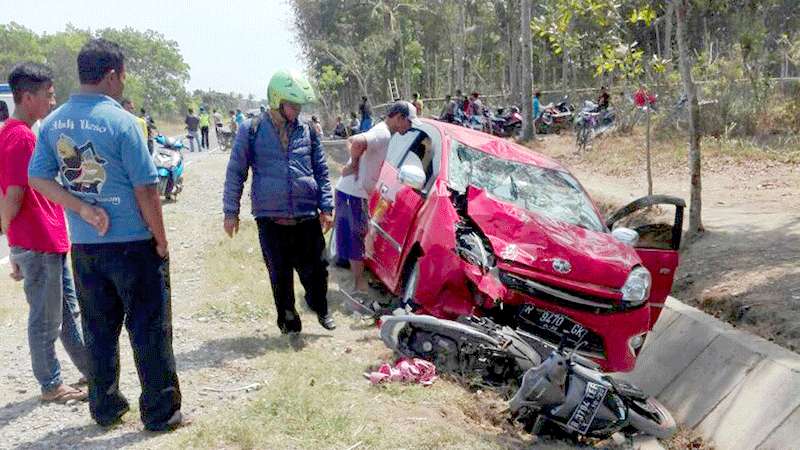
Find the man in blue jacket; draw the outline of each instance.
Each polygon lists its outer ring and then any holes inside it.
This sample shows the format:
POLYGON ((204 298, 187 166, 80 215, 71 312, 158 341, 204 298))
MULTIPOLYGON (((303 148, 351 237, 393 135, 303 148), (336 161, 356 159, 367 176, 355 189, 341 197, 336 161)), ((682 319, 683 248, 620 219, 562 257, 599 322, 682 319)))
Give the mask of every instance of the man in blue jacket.
POLYGON ((293 72, 279 71, 271 78, 268 88, 270 110, 256 118, 244 121, 239 128, 227 168, 223 199, 225 232, 232 238, 238 230, 241 194, 251 168, 253 175, 251 189, 252 211, 258 226, 260 244, 270 277, 278 318, 277 322, 282 333, 299 333, 302 327, 300 317, 295 307, 292 271, 297 270, 306 294, 305 298, 310 309, 316 313, 320 324, 329 331, 335 328, 335 323, 328 310, 327 297, 327 263, 323 256, 325 243, 323 235, 332 226, 333 200, 326 160, 318 135, 306 124, 297 120, 303 105, 313 102, 315 98, 312 88, 305 78, 293 72))

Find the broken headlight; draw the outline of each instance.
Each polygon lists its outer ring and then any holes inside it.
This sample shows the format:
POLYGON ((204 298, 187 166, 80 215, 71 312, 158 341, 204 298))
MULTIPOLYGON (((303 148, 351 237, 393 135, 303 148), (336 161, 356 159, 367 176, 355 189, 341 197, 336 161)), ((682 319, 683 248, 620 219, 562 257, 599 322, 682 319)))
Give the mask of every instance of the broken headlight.
POLYGON ((623 295, 622 300, 630 306, 637 306, 643 303, 649 298, 651 286, 651 276, 648 270, 641 266, 636 266, 631 272, 621 290, 623 295))
POLYGON ((481 237, 478 232, 467 228, 468 229, 459 229, 456 234, 456 251, 460 257, 469 263, 477 266, 481 268, 482 272, 488 272, 495 264, 495 260, 490 246, 481 237))

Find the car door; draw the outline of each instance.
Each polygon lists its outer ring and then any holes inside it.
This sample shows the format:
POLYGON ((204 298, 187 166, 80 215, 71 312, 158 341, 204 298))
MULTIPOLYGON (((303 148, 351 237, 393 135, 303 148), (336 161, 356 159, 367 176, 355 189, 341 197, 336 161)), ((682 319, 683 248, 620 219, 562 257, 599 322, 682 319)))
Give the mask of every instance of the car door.
POLYGON ((671 291, 679 261, 679 252, 682 233, 683 217, 685 202, 679 198, 663 195, 654 195, 641 198, 632 202, 616 212, 608 218, 606 224, 609 229, 613 230, 615 226, 624 225, 635 230, 639 235, 639 239, 635 247, 643 265, 649 270, 652 278, 652 283, 649 301, 651 312, 651 318, 650 327, 652 328, 660 315, 667 297, 671 291), (674 207, 674 216, 665 221, 664 213, 658 215, 646 212, 645 209, 657 206, 661 209, 674 207))
MULTIPOLYGON (((369 267, 393 292, 398 287, 402 261, 407 251, 406 242, 425 200, 424 190, 415 189, 403 183, 400 176, 400 169, 405 165, 412 165, 424 169, 425 164, 413 150, 419 148, 420 143, 429 136, 421 130, 413 129, 403 135, 395 134, 390 142, 386 161, 383 166, 376 188, 370 199, 370 230, 366 239, 366 251, 369 267)), ((424 184, 428 188, 431 176, 429 172, 424 184)))

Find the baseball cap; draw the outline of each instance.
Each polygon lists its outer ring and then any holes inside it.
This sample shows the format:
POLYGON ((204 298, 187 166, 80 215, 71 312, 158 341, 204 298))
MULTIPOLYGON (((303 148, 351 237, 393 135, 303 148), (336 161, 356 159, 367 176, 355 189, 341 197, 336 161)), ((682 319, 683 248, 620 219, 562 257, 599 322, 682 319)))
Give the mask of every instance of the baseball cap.
POLYGON ((421 124, 417 116, 417 112, 415 107, 410 102, 406 101, 397 101, 390 106, 387 112, 387 117, 392 116, 399 113, 410 120, 412 126, 417 127, 421 124))

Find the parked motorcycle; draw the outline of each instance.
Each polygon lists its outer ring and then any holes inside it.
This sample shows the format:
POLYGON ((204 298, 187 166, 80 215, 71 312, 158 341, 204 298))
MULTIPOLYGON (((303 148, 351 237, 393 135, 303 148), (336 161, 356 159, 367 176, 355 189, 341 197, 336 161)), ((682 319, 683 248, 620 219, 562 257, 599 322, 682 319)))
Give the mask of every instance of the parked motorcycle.
POLYGON ((553 133, 558 134, 564 129, 568 129, 571 125, 574 114, 574 106, 568 103, 566 98, 557 104, 551 103, 543 107, 543 111, 539 117, 535 121, 536 130, 537 134, 546 134, 553 133))
POLYGON ((153 160, 159 176, 158 188, 160 193, 165 199, 170 200, 174 199, 182 190, 183 186, 184 159, 182 151, 185 147, 183 143, 180 139, 174 139, 158 134, 155 138, 156 146, 153 153, 153 160))
POLYGON ((502 137, 508 137, 520 134, 522 126, 522 115, 521 115, 518 107, 512 106, 508 114, 506 114, 504 108, 498 108, 496 114, 489 113, 489 122, 492 127, 491 131, 494 135, 502 137))
POLYGON ((439 371, 456 375, 466 379, 477 378, 489 385, 499 387, 519 386, 508 405, 514 417, 534 433, 539 433, 548 425, 575 437, 606 438, 621 430, 639 431, 664 439, 673 435, 676 428, 675 421, 663 405, 631 384, 617 380, 602 373, 597 365, 575 353, 581 344, 568 353, 565 349, 570 339, 564 334, 557 348, 533 335, 496 324, 487 318, 468 317, 453 321, 427 316, 406 314, 382 317, 381 338, 387 346, 403 356, 422 358, 433 362, 439 371), (544 360, 539 356, 549 352, 549 356, 544 360))

